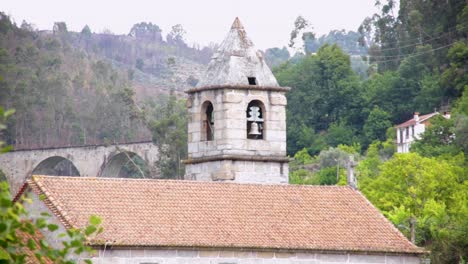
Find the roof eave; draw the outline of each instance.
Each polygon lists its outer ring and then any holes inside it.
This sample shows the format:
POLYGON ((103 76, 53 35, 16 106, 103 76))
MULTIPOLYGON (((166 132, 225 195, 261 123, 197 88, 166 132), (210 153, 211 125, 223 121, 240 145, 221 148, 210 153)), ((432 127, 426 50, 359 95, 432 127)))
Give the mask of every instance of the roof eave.
POLYGON ((370 249, 348 248, 294 248, 272 247, 246 246, 234 246, 226 247, 228 246, 205 245, 167 245, 135 244, 113 243, 101 241, 98 243, 94 243, 91 241, 88 245, 95 248, 110 247, 114 249, 142 248, 163 249, 167 250, 172 249, 213 250, 222 250, 255 251, 269 251, 292 252, 310 252, 333 253, 353 253, 364 254, 368 253, 377 254, 401 254, 424 255, 429 254, 430 251, 418 247, 413 250, 404 250, 382 249, 370 249))

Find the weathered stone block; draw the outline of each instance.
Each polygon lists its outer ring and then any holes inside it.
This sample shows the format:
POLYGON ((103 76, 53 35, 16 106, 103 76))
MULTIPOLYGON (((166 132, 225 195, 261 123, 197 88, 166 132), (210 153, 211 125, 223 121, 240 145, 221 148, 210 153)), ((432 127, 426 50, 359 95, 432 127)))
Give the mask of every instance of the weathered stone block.
POLYGON ((141 257, 145 257, 145 250, 141 249, 132 249, 131 252, 131 256, 132 258, 141 257))
POLYGON ((222 250, 223 251, 219 251, 219 257, 222 258, 233 258, 235 257, 235 253, 234 251, 230 251, 222 250))
POLYGON ((177 255, 177 251, 175 250, 153 250, 149 249, 151 250, 145 250, 145 257, 165 257, 163 258, 176 257, 177 255))
POLYGON ((274 254, 275 256, 274 252, 257 252, 256 255, 257 258, 268 258, 266 259, 271 258, 269 259, 274 258, 274 254))
POLYGON ((405 256, 404 258, 405 264, 420 264, 421 262, 420 258, 416 257, 409 256, 405 256))
POLYGON ((269 141, 274 141, 285 142, 286 140, 286 132, 284 131, 279 131, 271 130, 270 132, 269 130, 267 134, 266 132, 266 140, 269 141))
POLYGON ((246 148, 247 150, 260 151, 268 151, 270 150, 269 141, 265 140, 259 140, 251 139, 247 139, 246 142, 246 148))
POLYGON ((191 108, 193 105, 193 98, 189 97, 190 98, 187 98, 186 102, 186 106, 187 108, 191 108))
POLYGON ((203 251, 199 251, 199 257, 206 258, 210 257, 211 258, 215 258, 219 256, 219 251, 215 250, 201 250, 203 251))
POLYGON ((354 255, 354 254, 349 256, 349 263, 385 263, 386 261, 385 256, 379 255, 354 255))
POLYGON ((286 124, 285 122, 281 122, 276 120, 277 121, 268 121, 266 122, 266 126, 267 130, 286 130, 286 124))
POLYGON ((237 258, 245 259, 246 258, 254 258, 255 256, 253 252, 249 251, 235 251, 234 254, 235 252, 234 256, 237 258))
POLYGON ((296 253, 296 257, 299 259, 314 259, 316 258, 316 254, 314 253, 296 253))
POLYGON ((220 118, 225 119, 238 119, 245 118, 246 114, 245 109, 244 109, 238 105, 236 107, 232 107, 224 109, 224 110, 221 114, 224 116, 220 116, 220 118))
POLYGON ((330 262, 347 263, 348 259, 348 255, 346 254, 317 254, 316 257, 317 260, 321 262, 330 262))
POLYGON ((296 256, 296 254, 295 253, 283 252, 275 252, 275 257, 278 258, 295 258, 296 256))
POLYGON ((315 260, 293 260, 292 259, 291 264, 317 264, 319 263, 315 260))
POLYGON ((244 96, 244 94, 243 93, 239 93, 233 90, 232 91, 226 92, 224 93, 223 100, 221 100, 225 103, 239 103, 243 100, 244 96))
POLYGON ((199 143, 188 143, 188 153, 194 153, 199 151, 198 144, 199 143))
POLYGON ((235 176, 235 174, 233 170, 230 162, 225 162, 219 170, 213 172, 212 175, 212 179, 216 181, 217 180, 234 180, 235 176))
POLYGON ((192 258, 199 256, 198 255, 198 251, 192 250, 177 250, 177 257, 192 258))
POLYGON ((244 139, 246 136, 246 131, 242 129, 225 129, 227 130, 223 130, 222 137, 226 139, 244 139))
POLYGON ((286 97, 284 95, 280 94, 274 94, 270 95, 270 103, 271 105, 275 105, 286 106, 287 102, 286 97))
POLYGON ((386 258, 386 264, 400 264, 404 263, 404 257, 400 256, 396 256, 395 254, 395 256, 387 255, 386 258))

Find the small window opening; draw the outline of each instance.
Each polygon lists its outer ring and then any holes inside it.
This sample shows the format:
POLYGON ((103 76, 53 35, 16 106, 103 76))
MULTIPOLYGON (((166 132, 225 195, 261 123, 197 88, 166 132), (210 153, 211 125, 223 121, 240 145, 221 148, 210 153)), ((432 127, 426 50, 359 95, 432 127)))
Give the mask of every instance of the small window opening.
POLYGON ((207 127, 207 140, 210 141, 214 139, 214 118, 213 109, 213 105, 210 103, 207 108, 206 112, 207 120, 206 119, 207 127))
POLYGON ((205 102, 202 108, 202 131, 204 135, 202 136, 202 140, 205 140, 210 141, 214 140, 214 114, 213 107, 212 103, 208 101, 209 102, 205 102))
POLYGON ((246 114, 247 118, 247 138, 250 139, 263 139, 264 137, 264 115, 261 102, 256 100, 251 102, 250 102, 247 108, 246 114))
POLYGON ((247 76, 249 85, 257 85, 256 77, 248 77, 247 76))

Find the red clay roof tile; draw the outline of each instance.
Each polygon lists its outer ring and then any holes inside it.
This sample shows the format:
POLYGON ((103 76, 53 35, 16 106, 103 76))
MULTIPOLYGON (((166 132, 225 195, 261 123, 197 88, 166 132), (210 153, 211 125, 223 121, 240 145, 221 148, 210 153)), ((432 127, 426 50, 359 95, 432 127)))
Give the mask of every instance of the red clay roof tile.
MULTIPOLYGON (((398 128, 402 127, 406 127, 414 125, 417 123, 415 119, 413 118, 412 118, 396 126, 398 128)), ((437 112, 436 112, 428 114, 419 116, 419 121, 417 121, 421 123, 432 117, 438 114, 437 112)))
POLYGON ((424 250, 410 243, 377 209, 373 207, 361 193, 348 187, 326 186, 271 185, 163 180, 35 176, 27 183, 36 194, 46 194, 44 201, 54 214, 59 217, 66 226, 81 227, 85 226, 91 214, 100 216, 103 220, 104 232, 97 237, 97 241, 111 241, 114 246, 149 246, 204 247, 320 250, 423 253, 424 250))

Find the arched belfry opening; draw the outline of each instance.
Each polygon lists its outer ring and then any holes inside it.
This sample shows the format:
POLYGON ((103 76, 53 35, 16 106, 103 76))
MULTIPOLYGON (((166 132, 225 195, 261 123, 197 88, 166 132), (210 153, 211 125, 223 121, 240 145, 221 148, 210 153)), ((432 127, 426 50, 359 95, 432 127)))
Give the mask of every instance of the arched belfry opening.
POLYGON ((262 102, 258 100, 254 100, 249 103, 246 111, 247 129, 247 139, 264 139, 264 130, 265 118, 264 120, 265 113, 264 106, 262 102))
POLYGON ((214 118, 214 111, 213 104, 209 101, 207 101, 203 103, 202 108, 202 114, 201 112, 202 120, 201 118, 202 124, 201 123, 202 128, 202 140, 209 141, 215 140, 214 139, 214 125, 215 127, 214 118))
POLYGON ((42 161, 36 166, 32 172, 32 175, 41 175, 62 176, 80 176, 79 172, 75 165, 69 159, 59 156, 52 156, 42 161))

